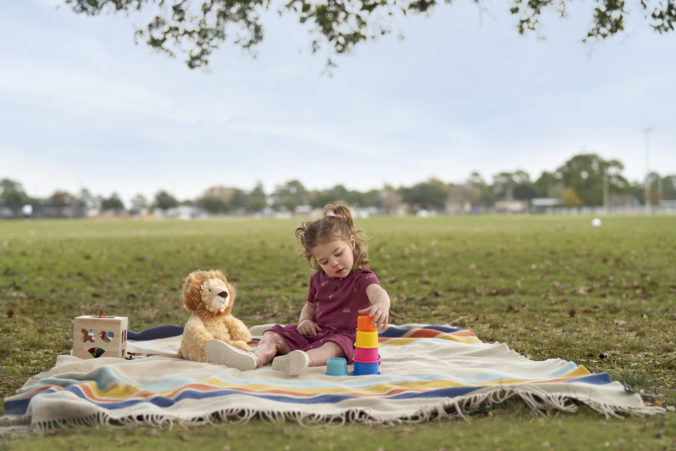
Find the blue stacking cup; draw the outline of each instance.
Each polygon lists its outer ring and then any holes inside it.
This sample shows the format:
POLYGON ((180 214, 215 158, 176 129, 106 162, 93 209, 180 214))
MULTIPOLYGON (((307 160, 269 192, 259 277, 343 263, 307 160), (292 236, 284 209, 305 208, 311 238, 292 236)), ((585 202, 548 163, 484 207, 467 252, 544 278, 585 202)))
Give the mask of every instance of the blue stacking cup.
POLYGON ((374 362, 364 362, 354 361, 353 373, 352 374, 353 376, 370 375, 379 375, 380 373, 379 368, 380 364, 380 360, 374 362))
POLYGON ((331 358, 327 360, 326 374, 332 376, 348 376, 347 366, 347 362, 345 358, 336 357, 338 358, 331 358))

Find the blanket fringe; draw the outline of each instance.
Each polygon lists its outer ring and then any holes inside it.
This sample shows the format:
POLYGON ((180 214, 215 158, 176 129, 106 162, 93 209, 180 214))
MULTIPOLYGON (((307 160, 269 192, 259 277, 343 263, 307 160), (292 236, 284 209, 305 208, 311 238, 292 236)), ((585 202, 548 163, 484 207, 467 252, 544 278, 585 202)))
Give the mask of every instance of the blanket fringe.
MULTIPOLYGON (((31 424, 32 429, 42 432, 55 428, 102 424, 114 426, 123 426, 131 424, 150 425, 170 430, 176 423, 188 426, 194 425, 227 423, 246 423, 255 418, 264 421, 278 423, 290 421, 307 426, 332 423, 340 425, 353 423, 378 424, 421 423, 451 417, 459 417, 467 420, 467 414, 490 408, 513 398, 521 400, 536 414, 545 415, 555 411, 574 413, 579 407, 570 396, 549 394, 533 386, 527 387, 515 386, 498 387, 494 390, 445 400, 423 407, 411 415, 388 419, 379 418, 373 415, 368 408, 355 408, 332 414, 321 414, 290 410, 280 411, 274 410, 264 411, 242 408, 228 408, 187 419, 176 416, 158 414, 132 415, 116 419, 106 412, 100 412, 86 417, 54 420, 31 424)), ((665 408, 653 406, 629 407, 590 400, 577 400, 577 403, 586 405, 593 410, 608 417, 620 417, 624 414, 644 416, 665 413, 665 408)), ((20 421, 25 424, 27 418, 21 417, 20 421)))

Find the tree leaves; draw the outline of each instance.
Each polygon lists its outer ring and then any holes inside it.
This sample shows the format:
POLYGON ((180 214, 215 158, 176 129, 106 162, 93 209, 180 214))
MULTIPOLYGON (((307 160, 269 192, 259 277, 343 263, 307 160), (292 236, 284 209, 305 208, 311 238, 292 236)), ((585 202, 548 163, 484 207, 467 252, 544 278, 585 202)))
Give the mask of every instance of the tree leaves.
MULTIPOLYGON (((263 28, 261 17, 266 10, 271 9, 271 3, 266 0, 208 0, 201 3, 182 0, 65 0, 72 8, 74 12, 93 16, 108 12, 121 13, 148 8, 152 9, 152 19, 135 32, 136 39, 144 41, 149 46, 172 57, 178 52, 187 56, 186 63, 190 69, 206 67, 214 50, 227 40, 255 55, 253 48, 263 40, 263 28)), ((400 15, 415 14, 430 14, 438 5, 437 0, 412 0, 403 4, 393 0, 323 0, 319 1, 289 0, 277 9, 278 14, 294 14, 300 24, 311 24, 311 49, 316 52, 326 44, 334 54, 349 54, 359 44, 391 33, 392 18, 400 15)), ((606 39, 623 31, 625 18, 629 13, 623 1, 596 1, 590 28, 583 41, 606 39)), ((522 34, 540 29, 540 16, 549 10, 555 10, 561 17, 565 17, 568 0, 513 0, 509 12, 517 17, 517 31, 522 34)), ((671 2, 642 0, 641 7, 656 32, 664 33, 673 31, 676 20, 676 6, 671 2)), ((484 0, 473 0, 479 9, 491 6, 484 0)))

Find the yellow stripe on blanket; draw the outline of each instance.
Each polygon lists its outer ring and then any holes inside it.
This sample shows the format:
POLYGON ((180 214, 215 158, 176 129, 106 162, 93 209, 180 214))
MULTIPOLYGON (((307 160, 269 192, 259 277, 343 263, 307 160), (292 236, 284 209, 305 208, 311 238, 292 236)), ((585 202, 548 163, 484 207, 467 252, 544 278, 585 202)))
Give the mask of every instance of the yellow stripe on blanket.
MULTIPOLYGON (((390 338, 380 343, 380 347, 395 346, 402 346, 418 342, 423 338, 415 337, 402 337, 400 338, 390 338)), ((469 344, 476 343, 482 343, 482 341, 475 337, 469 336, 465 337, 461 337, 445 334, 432 338, 452 341, 469 344)))
POLYGON ((565 377, 577 377, 591 375, 592 373, 583 366, 581 365, 574 370, 566 374, 565 377))
POLYGON ((86 384, 94 395, 101 398, 111 398, 124 399, 135 395, 143 389, 135 385, 129 384, 116 383, 103 390, 99 388, 98 384, 95 382, 87 382, 86 384))

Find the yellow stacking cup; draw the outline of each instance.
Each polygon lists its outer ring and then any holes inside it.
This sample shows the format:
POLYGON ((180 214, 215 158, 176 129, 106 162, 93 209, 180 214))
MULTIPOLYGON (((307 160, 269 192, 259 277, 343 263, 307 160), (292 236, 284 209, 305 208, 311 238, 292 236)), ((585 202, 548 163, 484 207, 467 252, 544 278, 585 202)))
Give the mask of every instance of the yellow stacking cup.
POLYGON ((365 331, 357 330, 356 335, 355 347, 364 348, 375 348, 379 347, 378 338, 378 332, 374 330, 375 331, 365 331))

